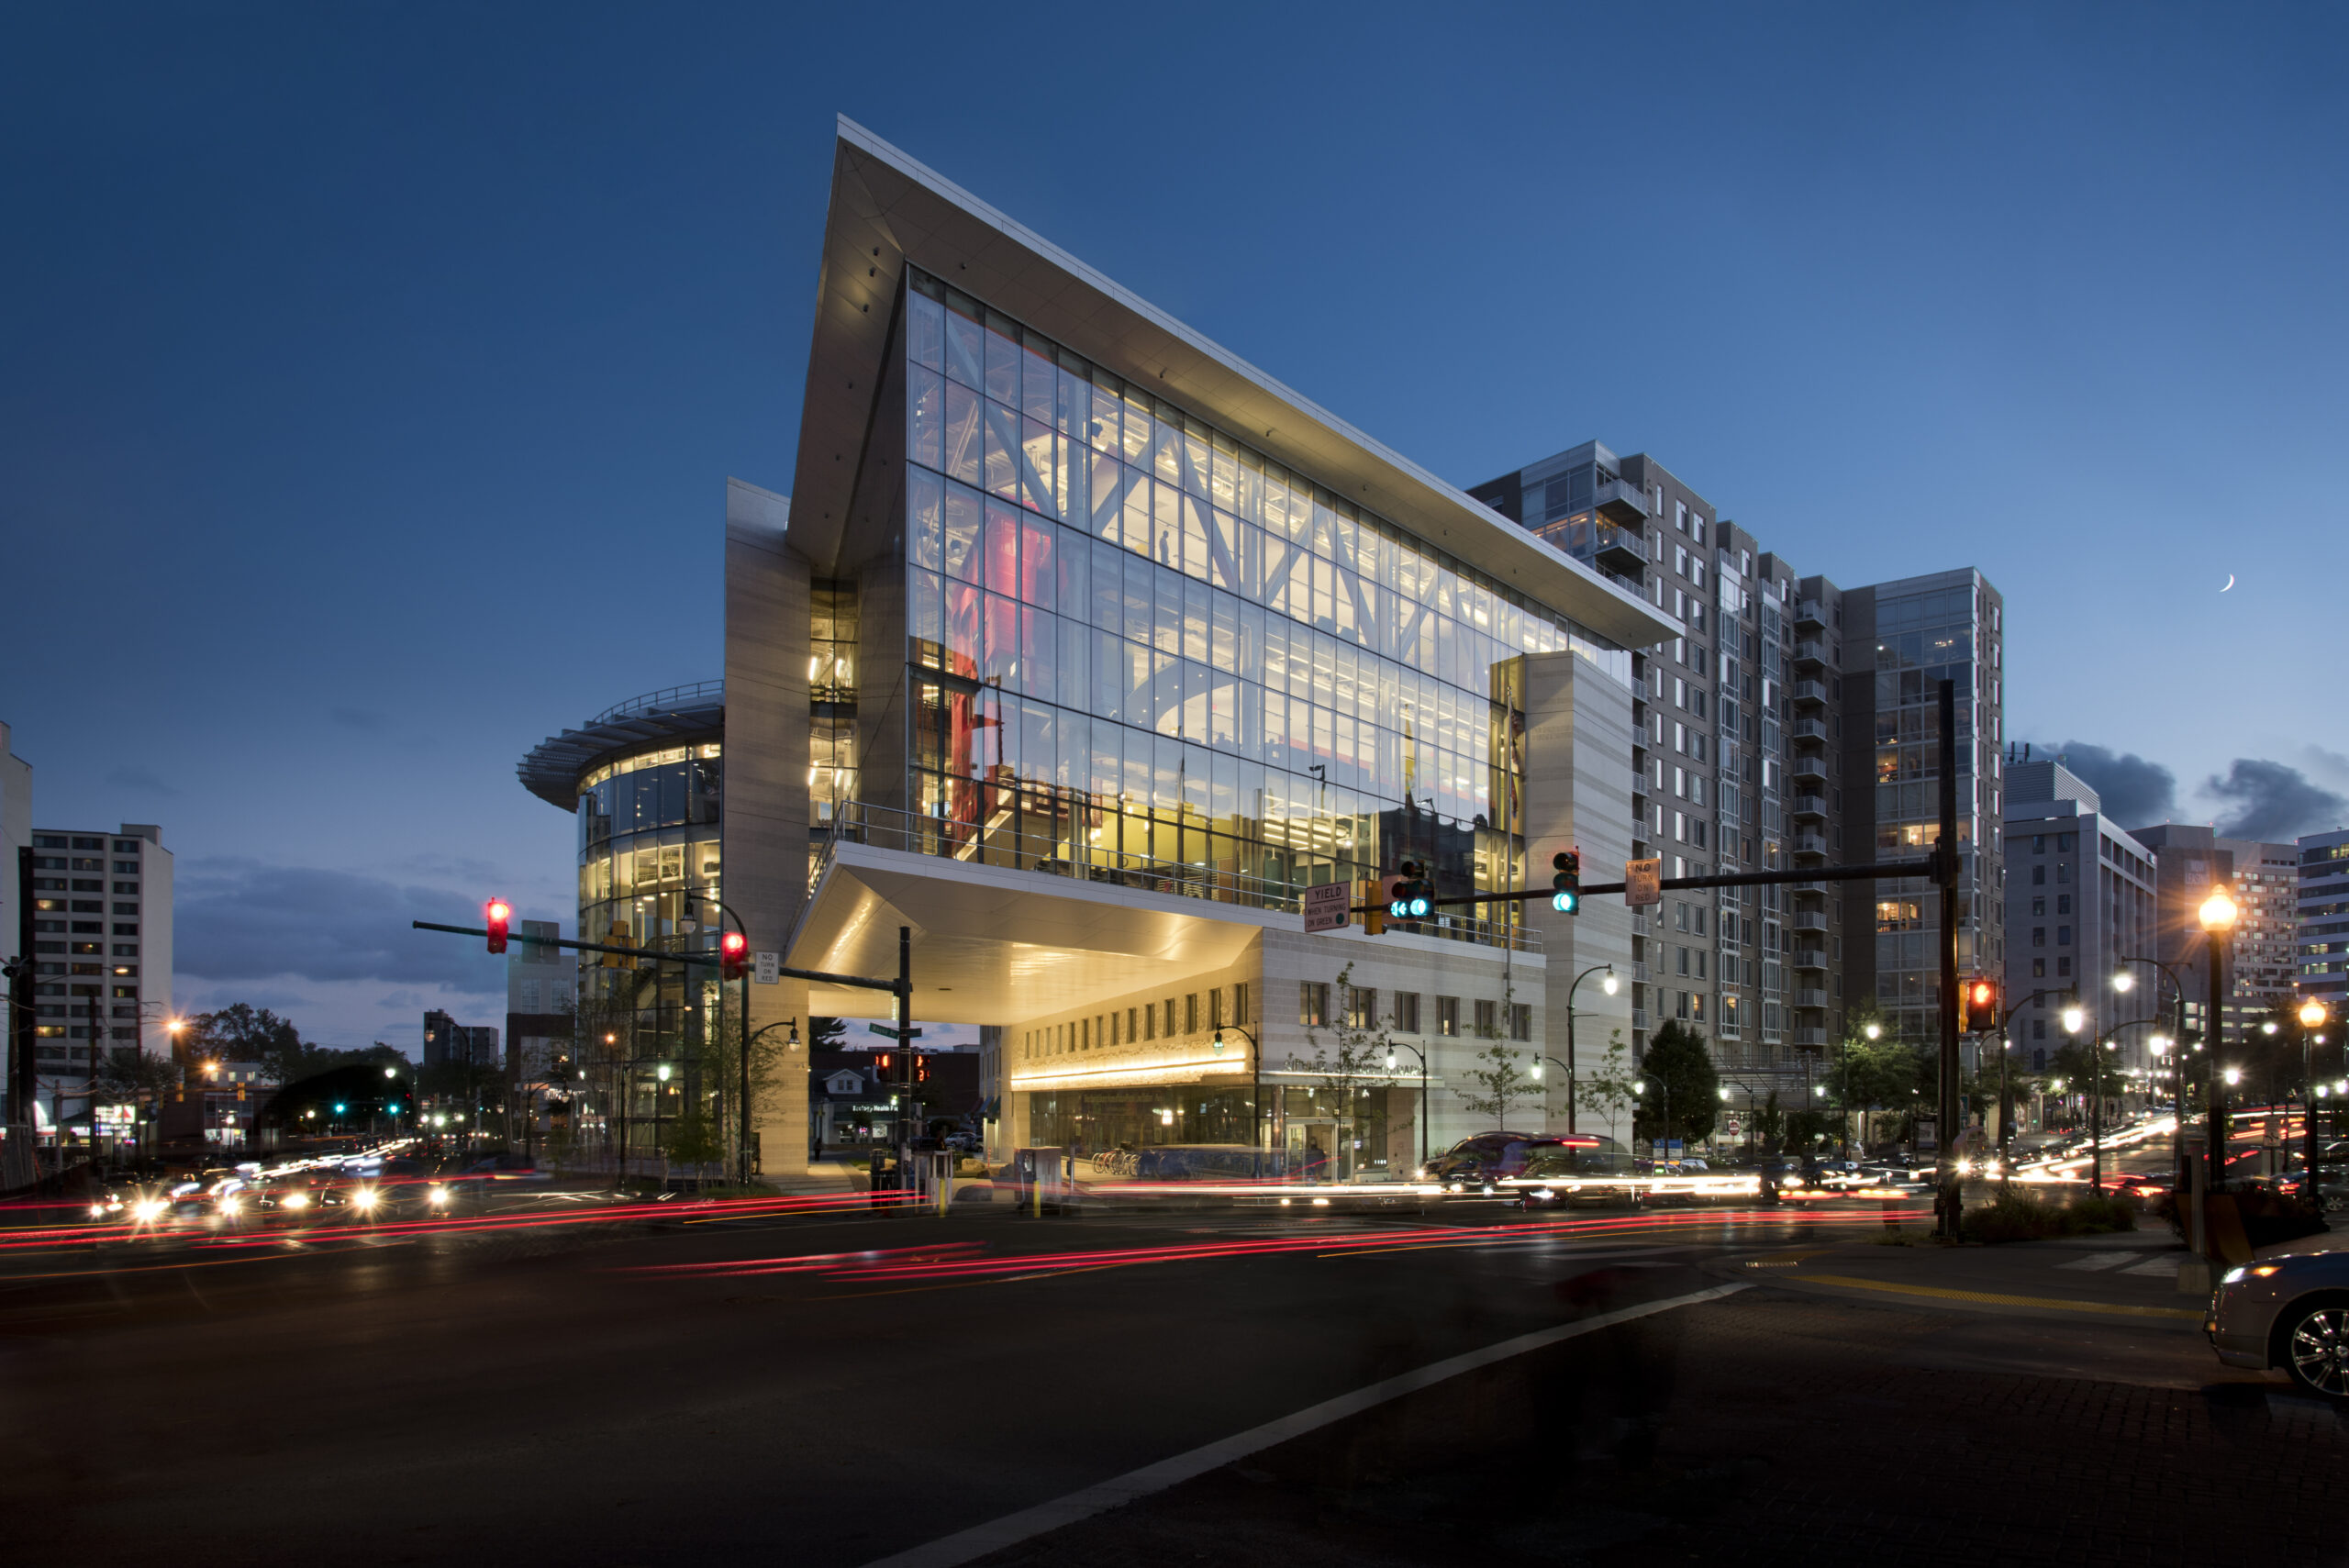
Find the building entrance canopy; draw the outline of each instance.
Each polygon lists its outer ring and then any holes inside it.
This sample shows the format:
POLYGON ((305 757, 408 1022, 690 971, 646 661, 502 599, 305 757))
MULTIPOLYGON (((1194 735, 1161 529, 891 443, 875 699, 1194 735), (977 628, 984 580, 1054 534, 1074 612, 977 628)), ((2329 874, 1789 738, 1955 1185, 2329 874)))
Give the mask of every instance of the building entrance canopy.
MULTIPOLYGON (((1105 999, 1234 964, 1264 929, 1295 929, 1296 914, 1082 879, 842 841, 835 845, 784 958, 791 968, 883 977, 896 973, 897 928, 910 928, 916 1016, 941 1022, 994 1024, 1086 1007, 1105 999)), ((874 1006, 873 993, 811 984, 809 1008, 817 1014, 863 1016, 874 1006)))

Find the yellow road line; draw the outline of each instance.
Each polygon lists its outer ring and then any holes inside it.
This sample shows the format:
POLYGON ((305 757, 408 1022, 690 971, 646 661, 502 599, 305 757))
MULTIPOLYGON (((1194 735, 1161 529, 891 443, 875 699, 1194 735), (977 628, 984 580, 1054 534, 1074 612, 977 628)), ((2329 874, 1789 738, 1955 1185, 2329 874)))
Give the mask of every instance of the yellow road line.
POLYGON ((1978 1292, 1943 1287, 1875 1281, 1831 1274, 1789 1275, 1790 1280, 1897 1294, 1990 1304, 2039 1307, 2071 1311, 2199 1320, 2205 1315, 2200 1309, 2145 1307, 1978 1292))

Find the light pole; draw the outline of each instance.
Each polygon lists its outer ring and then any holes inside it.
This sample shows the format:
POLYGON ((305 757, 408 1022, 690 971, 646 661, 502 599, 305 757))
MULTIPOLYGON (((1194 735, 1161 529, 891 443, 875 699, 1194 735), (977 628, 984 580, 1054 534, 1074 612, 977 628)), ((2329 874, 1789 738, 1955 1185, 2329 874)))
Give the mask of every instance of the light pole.
POLYGON ((2304 1164, 2309 1199, 2321 1207, 2318 1177, 2319 1146, 2316 1126, 2316 1087, 2313 1073, 2313 1045, 2322 1040, 2314 1031, 2325 1025, 2329 1014, 2321 1000, 2312 996, 2303 1000, 2296 1015, 2302 1028, 2304 1064, 2302 1094, 2304 1129, 2304 1164))
POLYGON ((1580 984, 1593 973, 1604 973, 1603 990, 1609 996, 1617 994, 1620 984, 1610 962, 1586 969, 1570 985, 1567 1002, 1566 1034, 1566 1061, 1561 1063, 1567 1074, 1567 1116, 1569 1135, 1577 1131, 1575 1009, 1574 997, 1580 984))
POLYGON ((1386 1069, 1390 1075, 1397 1071, 1398 1065, 1396 1052, 1398 1048, 1411 1051, 1419 1064, 1421 1093, 1421 1106, 1419 1118, 1420 1149, 1419 1168, 1423 1171, 1429 1160, 1429 1076, 1427 1057, 1419 1048, 1408 1043, 1395 1041, 1390 1037, 1385 1062, 1386 1069))
MULTIPOLYGON (((1219 1051, 1224 1047, 1226 1033, 1235 1034, 1247 1040, 1250 1047, 1252 1072, 1252 1175, 1260 1180, 1263 1174, 1263 1153, 1264 1150, 1264 1120, 1262 1101, 1262 1050, 1258 1036, 1234 1022, 1219 1027, 1214 1035, 1214 1047, 1219 1051)), ((1422 1119, 1422 1140, 1425 1136, 1423 1109, 1422 1119)))
MULTIPOLYGON (((1662 1125, 1664 1133, 1663 1143, 1669 1144, 1669 1089, 1664 1081, 1648 1070, 1634 1068, 1638 1077, 1655 1084, 1659 1090, 1662 1102, 1662 1125)), ((1635 1098, 1643 1096, 1643 1086, 1636 1082, 1631 1089, 1635 1098)), ((1655 1151, 1656 1140, 1652 1140, 1652 1165, 1655 1151)))
MULTIPOLYGON (((801 1043, 796 1018, 763 1026, 751 1033, 745 1041, 744 1057, 745 1065, 743 1078, 746 1084, 748 1081, 747 1062, 757 1040, 777 1029, 788 1028, 786 1049, 796 1051, 801 1043)), ((811 1164, 815 1155, 820 1153, 820 1141, 813 1125, 813 1110, 811 1102, 811 1164)), ((749 1162, 747 1157, 741 1162, 743 1178, 747 1182, 749 1162)))
MULTIPOLYGON (((2222 886, 2214 886, 2198 911, 2200 923, 2208 937, 2209 979, 2208 1001, 2206 1087, 2221 1045, 2224 987, 2223 973, 2228 939, 2238 915, 2238 906, 2222 886)), ((2207 1151, 2211 1186, 2224 1180, 2226 1126, 2222 1096, 2213 1095, 2208 1114, 2207 1151)))

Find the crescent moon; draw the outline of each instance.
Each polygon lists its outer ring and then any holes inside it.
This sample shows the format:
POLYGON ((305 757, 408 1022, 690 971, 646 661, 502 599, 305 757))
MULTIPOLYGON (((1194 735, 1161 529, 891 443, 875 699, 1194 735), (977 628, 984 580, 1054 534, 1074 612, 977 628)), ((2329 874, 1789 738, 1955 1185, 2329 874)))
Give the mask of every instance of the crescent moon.
POLYGON ((2222 587, 2221 592, 2230 591, 2235 583, 2235 575, 2231 573, 2226 584, 2222 587))

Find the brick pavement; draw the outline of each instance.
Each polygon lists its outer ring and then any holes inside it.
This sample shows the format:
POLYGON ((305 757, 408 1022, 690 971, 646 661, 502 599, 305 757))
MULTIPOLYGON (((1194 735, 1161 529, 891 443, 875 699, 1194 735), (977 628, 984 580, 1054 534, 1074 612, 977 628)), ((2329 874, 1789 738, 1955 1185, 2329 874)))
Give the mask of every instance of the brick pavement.
MULTIPOLYGON (((991 1565, 1255 1563, 1357 1568, 1499 1559, 1531 1564, 1890 1562, 1909 1568, 2105 1564, 2349 1565, 2349 1415, 2269 1385, 2224 1381, 2199 1341, 2177 1337, 2185 1380, 2210 1373, 2209 1386, 2174 1387, 1932 1365, 1952 1315, 1898 1303, 1846 1302, 1765 1287, 1560 1345, 1428 1391, 1222 1469, 1154 1498, 985 1559, 991 1565)), ((1097 1390, 1087 1418, 1147 1418, 1148 1388, 1137 1387, 1130 1404, 1097 1390)))

